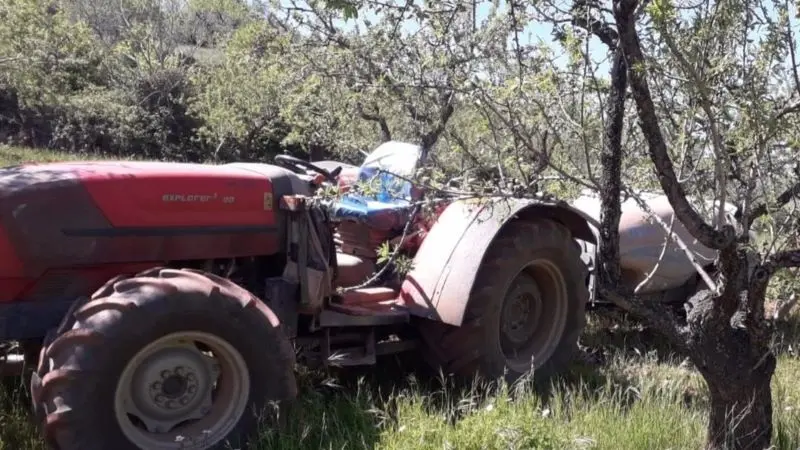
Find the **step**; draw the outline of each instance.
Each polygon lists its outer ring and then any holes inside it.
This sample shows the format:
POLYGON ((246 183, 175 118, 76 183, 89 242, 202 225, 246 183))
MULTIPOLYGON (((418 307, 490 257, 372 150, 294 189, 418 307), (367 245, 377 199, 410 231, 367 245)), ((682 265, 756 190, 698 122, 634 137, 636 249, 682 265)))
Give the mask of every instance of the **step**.
POLYGON ((377 326, 408 323, 410 319, 410 314, 404 308, 389 304, 373 304, 368 307, 355 305, 354 306, 331 304, 319 314, 318 318, 320 327, 324 328, 331 327, 362 327, 377 326))
POLYGON ((377 356, 389 355, 412 350, 418 347, 418 342, 414 341, 396 341, 392 342, 380 342, 373 345, 351 347, 335 349, 329 359, 329 364, 340 367, 374 365, 377 361, 377 356))
POLYGON ((364 306, 374 304, 378 304, 386 302, 394 302, 397 300, 399 293, 397 290, 391 288, 378 286, 379 287, 366 287, 346 292, 340 295, 341 299, 336 303, 349 306, 364 306))
POLYGON ((374 274, 376 269, 376 265, 374 261, 369 259, 346 253, 336 252, 338 271, 337 283, 339 286, 346 287, 358 285, 364 282, 374 274))

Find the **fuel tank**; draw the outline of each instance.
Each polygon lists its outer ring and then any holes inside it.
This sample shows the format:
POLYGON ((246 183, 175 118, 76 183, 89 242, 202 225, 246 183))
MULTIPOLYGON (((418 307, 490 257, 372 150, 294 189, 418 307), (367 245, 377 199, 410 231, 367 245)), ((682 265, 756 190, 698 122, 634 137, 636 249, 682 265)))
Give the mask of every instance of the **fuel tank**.
POLYGON ((125 161, 121 162, 73 162, 15 166, 0 169, 0 301, 8 300, 30 286, 31 280, 56 277, 60 270, 68 275, 78 268, 84 271, 99 268, 113 272, 115 266, 140 264, 144 267, 169 261, 264 255, 282 251, 285 221, 277 206, 281 196, 294 193, 310 195, 310 186, 295 174, 277 166, 243 163, 220 165, 125 161))
MULTIPOLYGON (((696 270, 684 251, 671 239, 667 238, 667 233, 661 225, 653 219, 631 198, 622 203, 619 233, 620 241, 620 262, 623 273, 623 280, 629 287, 634 288, 647 279, 648 275, 655 269, 653 275, 639 290, 642 294, 663 291, 683 285, 692 276, 696 274, 696 270)), ((713 263, 717 256, 716 252, 697 241, 674 215, 674 211, 665 195, 661 194, 644 194, 642 197, 650 208, 686 244, 696 261, 702 266, 713 263)), ((592 225, 596 230, 599 226, 601 201, 595 194, 586 192, 571 204, 596 221, 592 225)), ((735 206, 726 203, 726 223, 734 223, 735 206)))

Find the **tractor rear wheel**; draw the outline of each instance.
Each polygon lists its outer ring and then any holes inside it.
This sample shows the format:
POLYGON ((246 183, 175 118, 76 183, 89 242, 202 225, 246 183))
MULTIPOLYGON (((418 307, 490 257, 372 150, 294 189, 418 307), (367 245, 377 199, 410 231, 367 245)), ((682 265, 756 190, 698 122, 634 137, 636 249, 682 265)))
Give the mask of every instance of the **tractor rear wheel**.
POLYGON ((532 370, 535 380, 544 380, 563 369, 573 357, 585 322, 585 310, 588 297, 586 282, 587 269, 580 256, 580 252, 568 229, 552 220, 512 221, 504 227, 488 250, 474 282, 462 325, 458 327, 426 320, 420 325, 428 360, 435 368, 466 378, 477 376, 492 380, 504 377, 508 381, 513 381, 532 370))
POLYGON ((259 424, 259 418, 272 401, 291 400, 296 394, 293 348, 280 329, 277 319, 267 306, 244 289, 225 279, 198 271, 170 269, 154 269, 132 277, 112 280, 66 317, 50 342, 43 348, 38 369, 32 376, 31 389, 35 409, 43 421, 42 430, 50 446, 61 450, 142 449, 151 450, 241 448, 259 424))

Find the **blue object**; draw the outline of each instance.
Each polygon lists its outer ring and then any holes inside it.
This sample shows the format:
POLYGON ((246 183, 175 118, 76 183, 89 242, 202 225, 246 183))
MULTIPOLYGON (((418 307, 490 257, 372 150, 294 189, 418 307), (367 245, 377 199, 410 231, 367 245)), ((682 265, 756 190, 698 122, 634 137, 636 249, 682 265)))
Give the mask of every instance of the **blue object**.
POLYGON ((331 206, 330 211, 333 218, 341 220, 351 220, 366 224, 372 228, 381 229, 393 229, 403 226, 408 218, 411 208, 411 204, 409 201, 400 199, 389 202, 383 202, 359 195, 347 195, 338 202, 331 206))
POLYGON ((373 228, 382 229, 392 229, 404 226, 409 216, 411 209, 411 194, 412 184, 406 179, 393 175, 389 166, 385 171, 373 165, 383 159, 393 158, 402 163, 408 163, 411 157, 415 167, 418 156, 414 147, 399 146, 392 143, 386 143, 376 149, 372 155, 383 153, 383 157, 379 156, 372 162, 370 156, 359 170, 358 181, 368 184, 375 193, 365 194, 350 193, 345 195, 337 202, 330 206, 330 213, 332 218, 340 220, 351 220, 364 223, 373 228), (416 152, 408 152, 409 148, 416 152))

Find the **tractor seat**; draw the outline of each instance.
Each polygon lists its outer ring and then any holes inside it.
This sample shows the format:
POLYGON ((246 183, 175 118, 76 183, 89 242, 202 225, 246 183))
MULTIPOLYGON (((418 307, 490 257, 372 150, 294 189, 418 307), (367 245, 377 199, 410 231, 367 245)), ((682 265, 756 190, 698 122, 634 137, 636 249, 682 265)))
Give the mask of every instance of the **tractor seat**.
POLYGON ((398 199, 386 202, 375 200, 365 196, 351 194, 344 197, 339 201, 333 204, 330 209, 332 217, 337 220, 350 220, 365 224, 371 228, 383 230, 390 230, 404 226, 411 214, 412 204, 408 200, 398 199))
POLYGON ((370 188, 371 193, 348 193, 330 206, 331 217, 335 220, 353 221, 365 224, 370 228, 382 230, 390 230, 403 227, 409 218, 413 208, 413 202, 420 195, 408 180, 413 176, 421 154, 421 148, 415 145, 395 141, 391 141, 380 145, 367 157, 358 172, 358 182, 365 182, 370 188))

